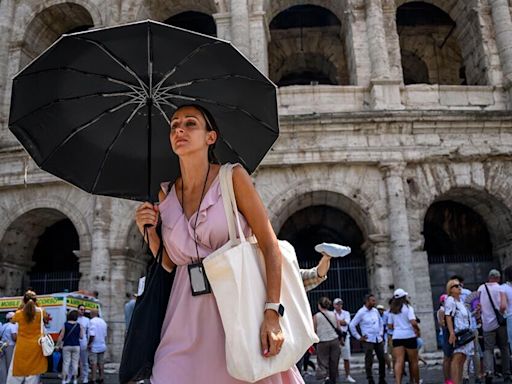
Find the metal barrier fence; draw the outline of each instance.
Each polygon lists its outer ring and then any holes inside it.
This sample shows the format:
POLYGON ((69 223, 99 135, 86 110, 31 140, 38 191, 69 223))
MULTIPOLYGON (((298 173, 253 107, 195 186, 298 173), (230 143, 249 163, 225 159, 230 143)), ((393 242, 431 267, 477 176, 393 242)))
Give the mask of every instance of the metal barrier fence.
POLYGON ((78 290, 79 285, 80 273, 77 271, 60 271, 58 272, 33 272, 29 273, 29 286, 33 288, 37 294, 46 294, 66 291, 70 292, 78 290))

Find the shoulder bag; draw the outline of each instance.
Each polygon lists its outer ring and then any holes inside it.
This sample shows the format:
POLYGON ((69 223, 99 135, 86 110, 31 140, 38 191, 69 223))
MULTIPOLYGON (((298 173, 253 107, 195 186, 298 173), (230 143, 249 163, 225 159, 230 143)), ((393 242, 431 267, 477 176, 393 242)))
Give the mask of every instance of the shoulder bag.
POLYGON ((53 340, 49 334, 45 334, 44 331, 43 315, 43 311, 42 309, 38 312, 40 312, 41 322, 41 336, 38 341, 39 345, 41 346, 42 350, 44 356, 51 356, 54 351, 55 347, 54 341, 53 340))
POLYGON ((203 264, 217 303, 225 334, 225 343, 227 370, 231 376, 242 381, 253 382, 289 369, 296 364, 311 345, 319 341, 314 331, 310 307, 306 295, 294 249, 288 242, 278 241, 282 256, 282 273, 280 301, 285 308, 284 316, 280 318, 280 323, 285 339, 281 352, 276 356, 266 358, 262 356, 260 337, 260 327, 263 321, 266 296, 266 273, 263 255, 254 237, 246 238, 242 230, 233 187, 232 174, 233 164, 228 164, 221 167, 219 176, 223 201, 229 229, 229 241, 222 247, 204 259, 203 264))
POLYGON ((119 371, 119 380, 121 384, 140 381, 151 377, 155 353, 160 342, 162 326, 166 312, 176 269, 169 273, 162 267, 163 241, 161 235, 161 224, 156 228, 160 238, 160 247, 146 275, 144 291, 137 297, 129 327, 126 334, 119 371))
POLYGON ((507 320, 506 319, 496 308, 493 301, 492 297, 488 288, 487 284, 484 283, 490 302, 492 307, 499 326, 504 326, 507 324, 507 320))
MULTIPOLYGON (((475 336, 474 332, 470 329, 470 318, 471 314, 469 312, 466 307, 466 309, 468 312, 468 328, 460 330, 459 331, 455 333, 456 339, 454 348, 456 349, 468 344, 474 340, 475 336)), ((457 302, 456 305, 456 311, 458 310, 457 306, 457 302)), ((455 321, 455 315, 454 318, 454 323, 455 321)), ((455 324, 452 325, 455 327, 455 324)))

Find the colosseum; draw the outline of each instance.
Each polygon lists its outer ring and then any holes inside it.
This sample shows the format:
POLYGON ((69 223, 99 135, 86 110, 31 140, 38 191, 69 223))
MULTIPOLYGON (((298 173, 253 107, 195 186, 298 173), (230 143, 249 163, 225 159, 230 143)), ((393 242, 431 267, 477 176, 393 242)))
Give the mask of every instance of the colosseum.
POLYGON ((321 296, 342 297, 351 313, 356 311, 364 294, 372 291, 383 305, 398 286, 408 291, 420 319, 428 350, 436 349, 434 310, 447 278, 456 273, 464 275, 466 288, 475 289, 492 267, 502 268, 512 262, 512 0, 437 0, 417 1, 395 0, 73 0, 1 0, 0 11, 0 296, 18 295, 29 285, 41 293, 80 289, 97 290, 110 331, 110 360, 119 362, 124 336, 124 305, 147 266, 148 259, 141 249, 141 238, 133 221, 135 202, 90 195, 40 170, 8 130, 12 77, 63 34, 150 19, 229 40, 277 85, 281 135, 252 177, 268 209, 269 218, 278 236, 294 244, 300 264, 306 268, 319 262, 312 246, 322 241, 351 245, 352 255, 333 262, 326 282, 309 294, 312 304, 321 296))

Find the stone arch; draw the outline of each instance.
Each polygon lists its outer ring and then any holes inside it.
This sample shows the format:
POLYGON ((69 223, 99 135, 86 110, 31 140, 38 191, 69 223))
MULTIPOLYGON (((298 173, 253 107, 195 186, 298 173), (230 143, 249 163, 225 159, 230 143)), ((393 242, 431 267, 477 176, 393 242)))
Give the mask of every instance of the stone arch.
POLYGON ((145 0, 141 1, 129 1, 124 4, 123 7, 125 9, 124 13, 130 10, 134 20, 152 19, 158 21, 163 21, 180 13, 190 11, 200 12, 208 15, 212 15, 219 12, 219 4, 213 0, 198 0, 193 2, 193 3, 182 0, 175 0, 171 1, 161 0, 145 0))
MULTIPOLYGON (((67 219, 71 222, 78 236, 80 254, 91 249, 91 237, 85 219, 68 204, 59 202, 54 200, 30 202, 13 211, 1 224, 0 251, 0 262, 2 266, 0 276, 0 289, 5 295, 20 294, 22 286, 28 283, 25 279, 33 264, 33 255, 41 235, 50 227, 67 219)), ((80 278, 75 272, 74 280, 80 278)))
MULTIPOLYGON (((461 66, 465 72, 465 76, 468 85, 487 85, 491 80, 490 78, 491 66, 490 62, 479 59, 486 56, 486 51, 490 49, 485 46, 483 34, 488 34, 480 24, 479 15, 473 11, 482 12, 482 8, 473 3, 473 1, 463 2, 452 0, 426 0, 422 1, 410 0, 400 0, 396 2, 397 11, 400 6, 409 3, 424 3, 437 7, 448 15, 456 23, 451 36, 444 43, 445 46, 449 46, 451 51, 455 51, 455 56, 460 56, 461 63, 455 72, 450 75, 453 77, 458 77, 461 66)), ((440 34, 436 40, 436 45, 442 45, 444 40, 440 34)), ((458 83, 466 83, 462 81, 458 83)))
POLYGON ((351 186, 331 180, 328 181, 312 178, 307 179, 284 185, 287 189, 276 191, 272 198, 267 204, 269 216, 272 225, 277 232, 282 226, 286 219, 299 210, 311 205, 328 205, 341 210, 353 218, 356 223, 363 233, 365 238, 373 234, 384 233, 384 229, 378 219, 379 215, 377 206, 371 203, 376 201, 355 186, 351 186))
POLYGON ((212 16, 202 12, 192 11, 185 11, 174 15, 170 17, 164 21, 164 23, 193 31, 207 35, 215 37, 217 36, 217 29, 215 21, 212 16))
POLYGON ((19 32, 15 35, 14 40, 20 47, 19 65, 20 69, 45 50, 64 33, 73 32, 90 28, 94 26, 98 26, 103 25, 103 18, 99 10, 92 2, 85 0, 64 1, 60 0, 52 0, 38 6, 31 14, 19 15, 17 19, 19 26, 15 30, 19 32))
POLYGON ((397 9, 397 21, 402 59, 404 78, 411 80, 411 73, 415 73, 415 64, 423 63, 428 72, 428 83, 458 85, 466 83, 465 71, 460 69, 464 66, 460 47, 457 40, 453 35, 456 25, 455 21, 446 13, 438 7, 422 1, 412 1, 404 4, 397 9))
MULTIPOLYGON (((288 4, 290 7, 283 9, 270 20, 270 30, 271 38, 268 45, 269 67, 269 77, 278 84, 285 74, 294 74, 298 81, 294 84, 304 84, 308 78, 313 82, 323 84, 349 84, 349 76, 344 44, 342 37, 341 18, 329 7, 312 3, 298 5, 288 4), (301 11, 295 7, 310 7, 316 13, 318 20, 316 24, 310 19, 297 23, 293 22, 292 17, 301 11), (283 12, 288 11, 293 12, 283 17, 283 12), (288 17, 290 25, 284 25, 288 17), (301 83, 300 78, 306 78, 301 83)), ((283 85, 289 85, 285 81, 283 85)))
POLYGON ((267 18, 269 21, 273 19, 281 12, 290 7, 297 5, 315 5, 326 9, 333 13, 339 20, 343 20, 343 14, 344 10, 343 6, 343 2, 339 1, 334 2, 329 0, 313 0, 309 1, 287 0, 275 0, 269 1, 259 1, 261 2, 255 1, 253 5, 253 9, 260 6, 262 10, 266 12, 267 18))
POLYGON ((493 245, 493 254, 500 263, 510 263, 512 259, 512 207, 509 197, 512 192, 512 184, 507 176, 511 171, 510 164, 498 161, 481 163, 477 162, 459 163, 424 164, 409 170, 407 176, 409 221, 411 232, 411 241, 417 251, 423 250, 424 244, 422 229, 425 216, 430 205, 436 201, 451 200, 465 205, 473 210, 481 216, 488 227, 493 245))

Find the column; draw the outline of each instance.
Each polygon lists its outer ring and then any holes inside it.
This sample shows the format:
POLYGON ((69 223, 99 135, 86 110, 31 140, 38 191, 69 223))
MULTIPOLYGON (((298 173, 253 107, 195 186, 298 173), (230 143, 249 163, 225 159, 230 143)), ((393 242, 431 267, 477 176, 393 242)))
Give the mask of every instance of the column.
POLYGON ((410 239, 407 215, 405 196, 402 177, 406 164, 404 163, 394 162, 396 163, 381 163, 381 169, 384 173, 384 178, 386 186, 388 198, 388 219, 389 225, 390 247, 394 282, 395 288, 402 288, 409 293, 413 301, 415 300, 415 286, 414 275, 412 272, 412 250, 410 244, 410 239))
POLYGON ((371 84, 370 88, 371 96, 371 105, 373 109, 381 110, 402 109, 399 85, 400 81, 392 79, 391 75, 386 38, 386 32, 384 26, 383 12, 381 0, 365 0, 366 10, 366 28, 368 39, 368 46, 371 65, 371 84))
POLYGON ((268 75, 268 43, 270 40, 270 33, 264 11, 258 11, 251 14, 250 19, 250 59, 253 63, 263 74, 268 75))
POLYGON ((92 249, 90 263, 91 263, 90 282, 90 289, 99 292, 99 300, 101 301, 103 310, 106 316, 107 320, 110 318, 111 310, 110 270, 111 266, 111 257, 109 247, 109 238, 111 219, 112 214, 111 209, 111 205, 112 199, 104 196, 93 196, 93 214, 92 237, 92 249))
POLYGON ((367 241, 362 246, 363 249, 366 255, 366 261, 369 272, 368 276, 371 292, 375 294, 378 302, 386 305, 388 300, 392 296, 393 290, 392 281, 393 283, 393 271, 391 266, 389 244, 389 236, 385 234, 370 234, 367 241))
POLYGON ((8 75, 10 73, 9 68, 10 47, 12 28, 14 23, 15 5, 16 1, 12 0, 0 1, 0 147, 5 147, 14 144, 14 139, 12 135, 8 134, 7 121, 7 117, 9 112, 10 94, 10 86, 9 84, 11 80, 8 75))
POLYGON ((110 277, 111 275, 111 289, 112 295, 111 299, 110 324, 110 354, 112 361, 121 361, 122 350, 124 343, 125 327, 124 306, 128 299, 127 294, 134 293, 128 291, 127 286, 128 265, 126 251, 121 249, 112 249, 110 258, 111 264, 110 277))
MULTIPOLYGON (((495 31, 495 37, 503 73, 504 83, 504 87, 509 93, 509 97, 512 97, 512 24, 510 10, 508 0, 490 0, 492 17, 495 31)), ((512 101, 510 101, 510 105, 512 108, 512 101)))
POLYGON ((231 41, 231 32, 230 27, 231 21, 231 17, 230 13, 224 12, 222 13, 216 13, 212 15, 215 21, 217 29, 217 37, 221 39, 227 40, 231 41))
POLYGON ((248 59, 250 56, 249 20, 249 10, 247 0, 230 0, 231 12, 231 34, 232 42, 248 59))

